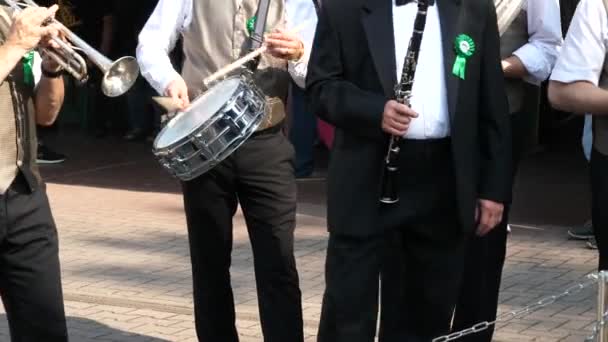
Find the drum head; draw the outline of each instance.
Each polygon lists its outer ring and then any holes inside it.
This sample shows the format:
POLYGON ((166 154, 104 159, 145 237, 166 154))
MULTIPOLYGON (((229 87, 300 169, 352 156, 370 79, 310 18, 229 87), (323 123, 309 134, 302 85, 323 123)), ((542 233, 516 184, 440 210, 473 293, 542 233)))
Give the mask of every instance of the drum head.
POLYGON ((177 142, 186 137, 199 128, 223 107, 231 98, 239 86, 241 78, 230 78, 219 83, 193 101, 189 107, 183 112, 179 112, 175 117, 171 119, 158 135, 154 144, 155 148, 165 148, 177 142))

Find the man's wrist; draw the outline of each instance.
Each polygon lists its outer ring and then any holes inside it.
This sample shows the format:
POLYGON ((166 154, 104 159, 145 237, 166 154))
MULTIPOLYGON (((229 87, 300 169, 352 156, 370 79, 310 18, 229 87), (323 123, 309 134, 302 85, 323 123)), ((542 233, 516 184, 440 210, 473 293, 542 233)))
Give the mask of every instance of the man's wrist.
POLYGON ((301 60, 305 53, 305 50, 303 42, 300 41, 300 46, 294 55, 295 56, 292 56, 291 60, 296 62, 300 60, 301 60))

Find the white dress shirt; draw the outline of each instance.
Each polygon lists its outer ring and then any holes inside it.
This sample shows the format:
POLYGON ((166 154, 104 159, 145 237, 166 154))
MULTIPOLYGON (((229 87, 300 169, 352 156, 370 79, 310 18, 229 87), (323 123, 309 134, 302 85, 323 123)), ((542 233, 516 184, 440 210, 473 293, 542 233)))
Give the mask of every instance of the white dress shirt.
MULTIPOLYGON (((608 51, 608 16, 602 0, 581 0, 572 19, 564 44, 550 79, 554 81, 565 83, 570 83, 583 81, 598 85, 608 51)), ((585 119, 582 142, 585 154, 589 161, 590 155, 592 143, 592 117, 589 113, 585 119)))
MULTIPOLYGON (((445 79, 442 37, 438 10, 436 5, 429 7, 416 71, 413 84, 411 104, 412 109, 420 115, 411 121, 409 128, 404 138, 409 139, 428 139, 443 138, 450 135, 450 125, 446 83, 445 79)), ((397 81, 400 82, 404 60, 413 31, 413 27, 418 7, 416 3, 410 3, 400 6, 396 6, 393 0, 393 21, 397 71, 397 81)))
POLYGON ((563 42, 561 23, 561 18, 559 0, 525 0, 523 10, 527 12, 527 21, 529 38, 529 42, 514 52, 513 55, 517 56, 522 62, 529 74, 525 79, 528 83, 539 85, 549 77, 559 55, 561 46, 563 42))
MULTIPOLYGON (((169 84, 180 76, 170 63, 169 53, 174 47, 179 35, 190 25, 192 18, 193 0, 159 0, 157 6, 139 35, 139 44, 136 52, 142 74, 159 94, 163 94, 169 84)), ((288 65, 289 71, 293 79, 299 86, 304 87, 307 70, 307 65, 317 20, 316 14, 312 0, 285 0, 287 29, 300 28, 301 24, 305 25, 298 31, 305 48, 305 55, 298 61, 290 61, 288 65)), ((209 1, 230 1, 228 0, 205 0, 209 1)))
POLYGON ((589 82, 597 86, 600 78, 608 50, 608 16, 602 0, 581 0, 573 17, 562 49, 550 79, 556 81, 564 83, 571 83, 581 81, 589 82))

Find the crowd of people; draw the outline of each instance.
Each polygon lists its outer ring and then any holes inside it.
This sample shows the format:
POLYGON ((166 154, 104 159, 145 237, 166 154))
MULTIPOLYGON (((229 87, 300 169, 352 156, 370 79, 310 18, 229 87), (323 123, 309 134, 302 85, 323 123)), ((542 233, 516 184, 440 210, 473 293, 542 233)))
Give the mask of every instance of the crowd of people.
MULTIPOLYGON (((373 342, 378 333, 380 342, 429 342, 436 337, 496 318, 502 271, 506 254, 513 181, 539 113, 540 85, 549 79, 548 98, 555 109, 589 116, 583 140, 590 161, 592 192, 592 229, 599 251, 598 269, 608 271, 608 122, 602 115, 608 114, 608 0, 579 0, 565 39, 560 1, 500 1, 500 15, 493 0, 325 0, 241 0, 236 2, 205 0, 171 0, 86 2, 74 0, 25 10, 13 16, 10 8, 0 7, 0 79, 0 154, 0 287, 13 341, 67 341, 56 230, 37 165, 40 151, 35 126, 51 126, 57 118, 65 95, 64 70, 50 56, 32 51, 37 45, 56 49, 57 26, 42 24, 54 15, 109 58, 136 55, 142 76, 124 98, 129 120, 123 138, 136 141, 155 135, 160 125, 160 109, 150 102, 152 95, 165 96, 176 107, 187 111, 195 97, 210 89, 203 79, 264 44, 266 51, 246 65, 249 85, 263 92, 266 105, 260 125, 238 149, 209 170, 181 181, 190 250, 196 335, 200 341, 238 342, 230 274, 233 219, 239 205, 242 209, 253 250, 260 319, 265 342, 304 342, 302 301, 294 249, 296 222, 296 178, 310 176, 314 167, 312 153, 319 121, 332 131, 327 204, 328 243, 324 293, 318 332, 318 342, 373 342)), ((111 100, 101 95, 98 70, 94 68, 86 89, 96 135, 102 136, 117 125, 111 100)), ((491 342, 492 328, 462 340, 491 342)))

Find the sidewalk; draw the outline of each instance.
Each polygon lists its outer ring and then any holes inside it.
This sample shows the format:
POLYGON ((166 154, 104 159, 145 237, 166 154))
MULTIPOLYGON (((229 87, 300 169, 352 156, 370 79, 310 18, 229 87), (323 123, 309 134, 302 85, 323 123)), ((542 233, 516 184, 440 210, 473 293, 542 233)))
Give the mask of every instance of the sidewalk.
MULTIPOLYGON (((147 147, 136 145, 117 145, 84 141, 65 145, 70 158, 65 165, 44 166, 43 171, 49 183, 48 190, 60 236, 60 246, 66 307, 72 341, 196 341, 193 321, 188 246, 179 185, 158 168, 147 147)), ((534 224, 526 227, 513 226, 501 298, 501 312, 518 309, 545 296, 555 294, 583 280, 583 276, 596 268, 596 252, 585 249, 583 242, 567 241, 564 227, 534 224)), ((300 203, 295 247, 303 295, 306 341, 315 341, 324 281, 323 275, 326 240, 323 200, 324 184, 319 180, 300 181, 300 203)), ((581 341, 590 330, 595 317, 595 286, 577 295, 566 298, 526 317, 500 325, 495 340, 505 342, 534 341, 581 341)), ((240 212, 235 221, 234 246, 232 273, 239 332, 244 342, 262 341, 258 316, 251 250, 240 212)), ((8 341, 8 330, 5 319, 0 319, 0 341, 8 341)))

